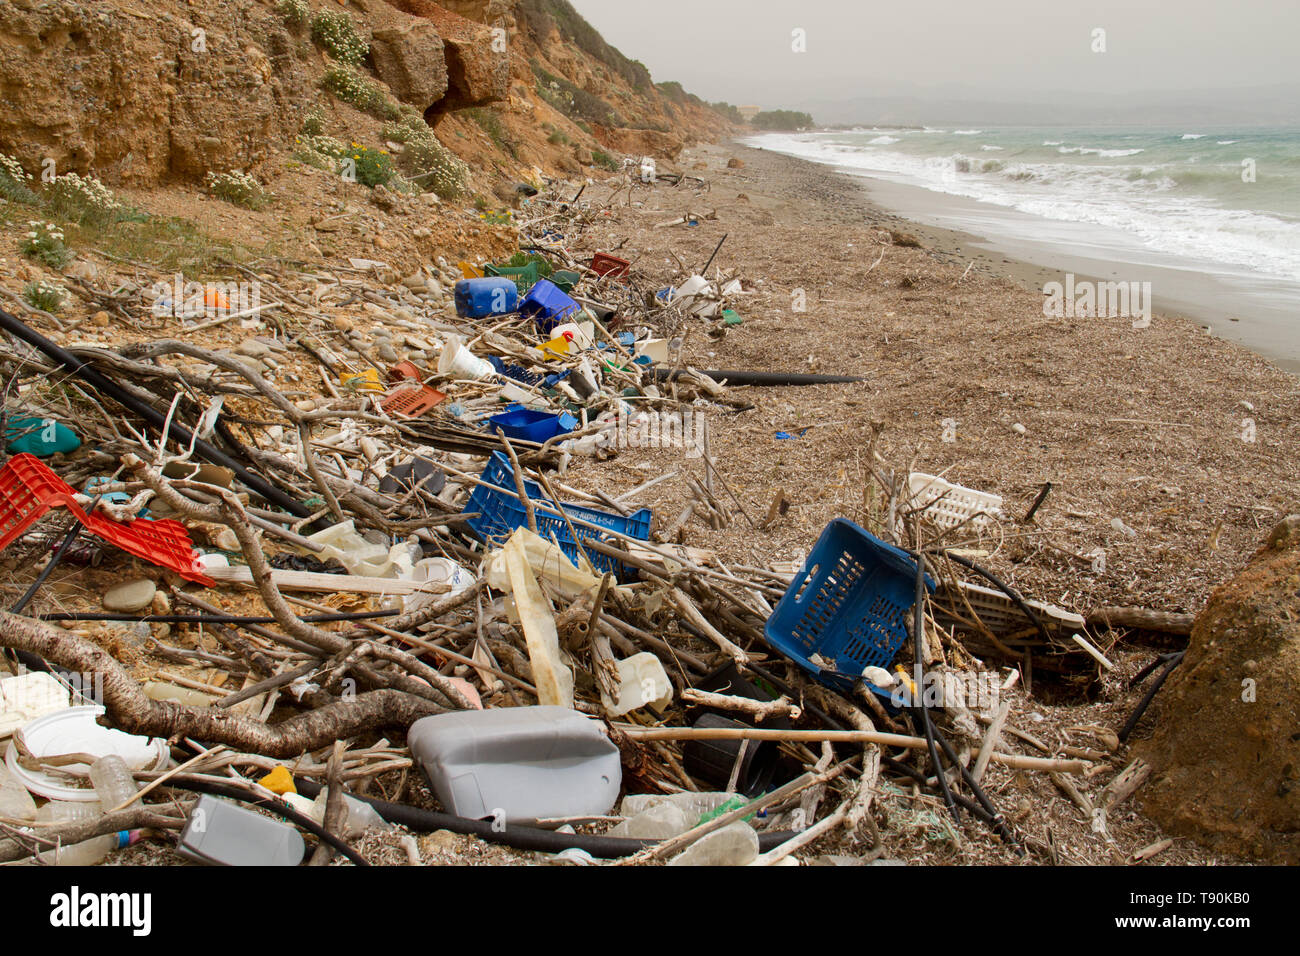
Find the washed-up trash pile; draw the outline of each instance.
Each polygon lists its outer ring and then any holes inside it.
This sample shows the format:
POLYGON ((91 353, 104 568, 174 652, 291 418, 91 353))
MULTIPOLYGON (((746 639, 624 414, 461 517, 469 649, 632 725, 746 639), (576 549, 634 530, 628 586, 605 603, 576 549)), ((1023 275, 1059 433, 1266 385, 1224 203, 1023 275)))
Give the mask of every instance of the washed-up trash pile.
MULTIPOLYGON (((1020 675, 983 664, 984 651, 1079 653, 1075 618, 992 581, 970 583, 970 542, 997 535, 1000 500, 929 475, 878 472, 887 541, 842 518, 828 526, 802 563, 749 568, 674 542, 677 523, 638 501, 662 476, 615 498, 570 484, 572 461, 616 455, 619 423, 689 407, 743 407, 725 383, 743 376, 690 367, 681 343, 692 327, 739 324, 745 278, 706 266, 665 287, 626 251, 573 252, 599 208, 556 187, 529 200, 517 255, 502 262, 439 262, 404 278, 379 261, 354 259, 346 272, 253 274, 274 304, 192 309, 140 279, 106 294, 121 325, 110 339, 0 312, 7 459, 0 469, 0 541, 18 599, 0 614, 0 641, 11 676, 0 680, 0 861, 93 864, 143 839, 208 864, 364 863, 376 840, 419 863, 423 850, 409 834, 450 829, 561 863, 794 864, 822 840, 864 862, 884 855, 880 801, 914 801, 984 822, 1020 853, 1029 848, 979 787, 989 762, 1027 772, 1083 773, 1087 757, 1007 753, 998 698, 954 691, 968 672, 1006 694, 1020 675), (51 590, 57 571, 80 567, 91 603, 51 590)), ((697 506, 714 528, 735 517, 716 463, 707 458, 697 506)), ((637 163, 625 173, 640 188, 693 188, 637 163)))

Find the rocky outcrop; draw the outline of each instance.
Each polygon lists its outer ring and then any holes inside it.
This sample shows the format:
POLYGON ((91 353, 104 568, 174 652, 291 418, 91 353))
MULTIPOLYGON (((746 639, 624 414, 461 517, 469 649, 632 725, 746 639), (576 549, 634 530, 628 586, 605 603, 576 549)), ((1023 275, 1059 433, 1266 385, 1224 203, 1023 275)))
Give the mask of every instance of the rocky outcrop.
POLYGON ((306 80, 291 71, 285 75, 273 67, 296 42, 269 8, 247 2, 214 5, 210 8, 140 0, 128 7, 105 3, 87 4, 65 0, 8 0, 0 5, 0 147, 36 170, 52 159, 56 172, 92 172, 115 184, 148 185, 173 177, 195 178, 212 169, 245 168, 263 158, 276 141, 296 127, 295 99, 306 93, 306 80))
POLYGON ((680 136, 655 130, 617 128, 593 126, 593 135, 606 149, 633 156, 649 155, 659 159, 674 161, 685 147, 685 142, 680 136))
POLYGON ((448 73, 443 41, 432 24, 418 19, 402 26, 387 26, 373 31, 371 45, 371 57, 376 73, 390 88, 397 98, 424 111, 442 99, 448 90, 448 73))
POLYGON ((1237 577, 1215 591, 1194 625, 1186 656, 1157 697, 1158 721, 1152 738, 1134 749, 1152 765, 1154 775, 1140 795, 1146 812, 1173 833, 1188 836, 1221 851, 1277 863, 1300 864, 1300 515, 1293 515, 1274 529, 1266 543, 1237 577))
MULTIPOLYGON (((436 105, 434 112, 442 113, 470 107, 484 106, 506 100, 509 94, 510 60, 508 49, 509 30, 506 19, 497 19, 495 26, 469 19, 428 0, 387 0, 397 9, 428 21, 434 26, 444 42, 448 87, 444 99, 436 105)), ((483 16, 492 17, 495 11, 490 3, 483 8, 483 16)))

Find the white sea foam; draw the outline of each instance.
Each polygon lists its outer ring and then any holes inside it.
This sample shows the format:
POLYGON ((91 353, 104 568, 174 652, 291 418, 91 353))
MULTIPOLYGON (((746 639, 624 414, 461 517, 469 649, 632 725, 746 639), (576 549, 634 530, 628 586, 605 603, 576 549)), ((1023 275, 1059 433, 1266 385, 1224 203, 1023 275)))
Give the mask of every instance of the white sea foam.
POLYGON ((764 147, 931 189, 1008 207, 1048 219, 1096 224, 1118 230, 1147 249, 1240 267, 1293 280, 1300 274, 1300 220, 1266 212, 1220 206, 1214 199, 1180 186, 1176 167, 1159 163, 1142 165, 1086 163, 1067 159, 1068 155, 1120 158, 1144 152, 1142 148, 1118 150, 1083 146, 1058 149, 1061 161, 1004 161, 963 156, 919 156, 887 148, 841 149, 816 138, 773 134, 754 141, 764 147))

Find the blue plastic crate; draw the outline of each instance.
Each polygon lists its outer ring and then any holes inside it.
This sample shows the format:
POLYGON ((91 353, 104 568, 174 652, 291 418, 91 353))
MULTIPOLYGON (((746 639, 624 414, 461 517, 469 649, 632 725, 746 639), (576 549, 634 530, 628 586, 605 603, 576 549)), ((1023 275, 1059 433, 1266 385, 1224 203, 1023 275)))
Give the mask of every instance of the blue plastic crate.
MULTIPOLYGON (((481 540, 499 546, 517 528, 527 526, 526 509, 516 496, 475 484, 464 513, 478 513, 479 517, 469 519, 469 527, 481 540)), ((641 540, 648 540, 653 516, 651 509, 643 508, 628 517, 562 502, 561 507, 571 518, 584 520, 641 540)), ((564 519, 538 510, 535 515, 540 536, 549 540, 553 535, 568 558, 577 566, 579 550, 564 519)), ((481 476, 481 480, 504 489, 515 489, 514 474, 508 458, 501 452, 494 452, 481 476)), ((622 577, 625 571, 620 562, 589 549, 585 554, 598 572, 610 571, 622 577)), ((550 509, 554 506, 536 482, 525 480, 525 495, 550 509)), ((600 532, 574 524, 579 539, 608 540, 600 532)))
POLYGON ((557 325, 562 324, 581 310, 581 306, 549 280, 542 279, 535 284, 519 304, 519 311, 522 315, 533 318, 541 332, 549 332, 557 325))
POLYGON ((544 376, 530 371, 518 365, 507 363, 496 356, 488 356, 487 360, 498 373, 526 385, 535 385, 543 381, 544 376))
MULTIPOLYGON (((888 667, 907 636, 904 620, 914 605, 916 562, 904 552, 876 538, 852 522, 839 517, 831 521, 764 627, 767 642, 823 683, 840 690, 849 690, 867 666, 888 667), (815 654, 821 658, 823 667, 809 660, 815 654)), ((932 592, 935 584, 927 575, 925 585, 932 592)))
POLYGON ((494 436, 499 426, 508 438, 538 443, 543 443, 556 436, 572 432, 579 424, 577 419, 567 413, 555 414, 521 407, 517 407, 493 416, 489 419, 490 430, 494 436))

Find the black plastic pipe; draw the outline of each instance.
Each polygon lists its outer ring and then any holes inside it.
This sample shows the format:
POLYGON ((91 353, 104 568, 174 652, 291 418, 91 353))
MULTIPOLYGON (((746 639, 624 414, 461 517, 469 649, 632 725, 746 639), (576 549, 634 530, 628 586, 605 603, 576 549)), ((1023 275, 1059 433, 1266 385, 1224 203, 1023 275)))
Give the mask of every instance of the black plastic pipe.
MULTIPOLYGON (((196 614, 139 615, 135 614, 99 612, 60 612, 40 616, 41 621, 98 621, 140 623, 209 624, 236 625, 277 623, 273 616, 196 614)), ((395 610, 379 610, 363 612, 342 612, 305 615, 298 619, 305 623, 323 623, 362 620, 394 616, 401 612, 395 610)))
MULTIPOLYGON (((550 853, 558 853, 571 848, 581 849, 599 859, 612 859, 630 856, 661 841, 565 833, 533 827, 507 825, 503 829, 493 821, 467 818, 349 793, 348 796, 369 804, 387 821, 421 832, 430 832, 441 829, 478 837, 488 842, 503 844, 519 850, 550 853)), ((793 831, 758 833, 760 852, 767 852, 795 836, 793 831)), ((319 783, 301 779, 294 784, 303 797, 315 798, 323 788, 319 783)))
POLYGON ((1147 691, 1136 708, 1117 735, 1120 742, 1125 743, 1152 702, 1157 693, 1171 673, 1180 665, 1184 658, 1186 651, 1175 653, 1154 680, 1151 687, 1147 691))
MULTIPOLYGON (((123 407, 141 417, 160 430, 168 426, 166 416, 145 402, 127 392, 110 379, 86 363, 32 329, 7 311, 0 309, 0 327, 54 359, 97 391, 112 398, 123 407)), ((313 512, 294 498, 247 469, 244 465, 216 447, 192 434, 190 430, 173 421, 169 427, 169 435, 185 446, 192 443, 196 454, 211 463, 230 469, 244 485, 266 500, 299 517, 309 517, 313 512)))
MULTIPOLYGON (((706 375, 716 381, 737 386, 747 385, 756 386, 801 386, 854 383, 864 381, 864 377, 858 376, 738 370, 701 370, 700 374, 706 375)), ((673 370, 655 367, 652 371, 656 381, 672 381, 687 373, 685 370, 673 370)))

